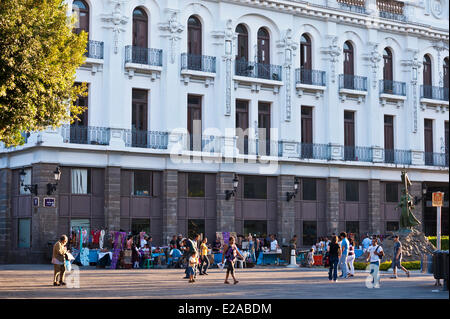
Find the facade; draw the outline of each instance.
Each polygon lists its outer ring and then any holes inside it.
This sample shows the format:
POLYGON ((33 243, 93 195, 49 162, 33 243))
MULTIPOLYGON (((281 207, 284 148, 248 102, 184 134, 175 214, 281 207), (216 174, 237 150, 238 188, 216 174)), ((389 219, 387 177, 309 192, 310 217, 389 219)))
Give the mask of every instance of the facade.
POLYGON ((177 0, 68 0, 68 14, 77 14, 79 23, 74 31, 87 30, 89 37, 86 62, 77 72, 77 83, 88 83, 88 97, 79 99, 78 104, 88 107, 80 120, 57 129, 26 134, 24 146, 0 149, 0 262, 43 262, 50 243, 74 226, 152 233, 154 244, 166 244, 175 233, 201 232, 212 240, 216 231, 234 231, 240 234, 276 234, 280 243, 286 243, 297 233, 300 245, 310 245, 318 237, 341 231, 381 234, 398 229, 400 213, 396 208, 401 194, 400 171, 406 169, 412 182, 411 192, 418 197, 415 214, 422 223, 419 228, 429 235, 436 232, 436 211, 431 206, 431 191, 445 191, 445 205, 442 211, 443 232, 448 234, 449 66, 449 1, 325 0, 310 1, 278 0, 177 0), (47 184, 56 184, 53 171, 60 167, 61 177, 52 191, 47 184))

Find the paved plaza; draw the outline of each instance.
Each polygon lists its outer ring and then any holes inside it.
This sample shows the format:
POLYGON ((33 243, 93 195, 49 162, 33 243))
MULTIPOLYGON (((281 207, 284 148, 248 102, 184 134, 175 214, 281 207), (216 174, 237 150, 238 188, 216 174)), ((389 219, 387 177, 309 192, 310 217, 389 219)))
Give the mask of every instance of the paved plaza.
POLYGON ((0 299, 9 298, 180 298, 208 299, 213 298, 251 298, 265 299, 288 298, 302 299, 339 298, 371 298, 432 299, 448 299, 450 293, 441 291, 435 292, 433 275, 414 272, 408 280, 402 272, 398 280, 389 279, 390 273, 382 273, 381 288, 377 289, 368 289, 365 284, 367 273, 360 271, 356 273, 354 278, 339 281, 335 283, 328 281, 326 269, 322 268, 304 269, 306 268, 292 269, 280 267, 266 267, 247 269, 237 269, 236 274, 240 282, 236 285, 227 285, 223 284, 225 272, 219 269, 210 269, 208 276, 198 276, 195 284, 189 284, 187 280, 182 279, 184 271, 180 269, 136 269, 121 270, 99 269, 92 267, 81 267, 80 272, 80 288, 55 287, 51 285, 52 281, 53 269, 52 265, 0 265, 0 299))

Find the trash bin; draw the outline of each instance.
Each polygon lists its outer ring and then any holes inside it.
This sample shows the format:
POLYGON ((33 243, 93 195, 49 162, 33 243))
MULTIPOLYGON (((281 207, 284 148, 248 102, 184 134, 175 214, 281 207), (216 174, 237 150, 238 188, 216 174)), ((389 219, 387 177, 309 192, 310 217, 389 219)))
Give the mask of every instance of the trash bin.
POLYGON ((50 241, 48 241, 47 244, 47 251, 46 258, 50 260, 52 259, 53 254, 53 250, 54 242, 50 241))
POLYGON ((443 255, 442 251, 439 251, 437 250, 433 252, 433 270, 434 278, 437 279, 443 279, 443 255))

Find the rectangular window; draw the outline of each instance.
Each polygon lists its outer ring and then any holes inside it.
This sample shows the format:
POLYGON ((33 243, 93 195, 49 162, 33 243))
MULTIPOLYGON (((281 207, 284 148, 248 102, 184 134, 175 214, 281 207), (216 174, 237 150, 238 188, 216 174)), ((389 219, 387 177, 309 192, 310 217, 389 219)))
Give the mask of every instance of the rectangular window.
POLYGON ((395 221, 388 221, 386 224, 386 230, 389 231, 398 231, 399 229, 399 222, 395 221))
POLYGON ((267 178, 263 176, 244 176, 244 198, 255 199, 266 199, 267 197, 267 178))
POLYGON ((201 238, 205 237, 205 223, 204 219, 188 219, 188 238, 194 238, 194 235, 197 234, 202 234, 201 238))
POLYGON ((148 219, 132 219, 131 224, 131 231, 133 236, 138 235, 139 235, 140 232, 145 232, 146 234, 150 234, 150 220, 148 219))
POLYGON ((18 219, 18 248, 30 248, 31 244, 31 219, 29 218, 18 219))
POLYGON ((132 177, 132 195, 139 196, 150 196, 151 192, 150 193, 151 177, 151 172, 143 171, 136 171, 131 175, 132 177))
POLYGON ((73 231, 75 231, 79 229, 83 230, 83 229, 87 231, 87 234, 90 234, 90 220, 88 219, 71 219, 70 223, 72 232, 73 231))
POLYGON ((90 169, 72 169, 71 172, 71 189, 72 194, 89 194, 90 192, 90 169))
POLYGON ((345 184, 345 195, 346 193, 345 200, 348 201, 359 201, 359 182, 357 181, 346 181, 345 184))
MULTIPOLYGON (((23 185, 31 185, 31 176, 32 172, 31 168, 26 168, 28 169, 24 169, 25 174, 23 182, 23 185)), ((19 190, 20 195, 29 195, 31 194, 29 190, 25 190, 21 183, 19 183, 20 191, 19 190)), ((20 174, 19 176, 19 182, 20 180, 20 174)))
POLYGON ((188 173, 188 197, 205 197, 205 176, 204 174, 192 173, 188 173))
POLYGON ((346 232, 349 233, 357 235, 356 237, 358 236, 359 232, 359 222, 357 221, 346 221, 346 232))
POLYGON ((187 130, 189 134, 189 149, 192 150, 200 151, 202 148, 201 142, 202 136, 202 100, 201 96, 188 95, 187 123, 187 130))
POLYGON ((303 178, 302 183, 303 200, 311 200, 315 201, 316 199, 316 180, 314 179, 304 179, 303 178))
POLYGON ((386 188, 385 192, 386 198, 386 202, 393 202, 397 203, 398 201, 398 184, 396 183, 386 183, 386 188))
POLYGON ((251 235, 257 238, 264 238, 264 240, 267 236, 267 221, 255 220, 244 220, 244 236, 248 236, 248 234, 253 234, 251 235))
POLYGON ((303 221, 303 245, 312 245, 316 243, 317 237, 317 222, 315 221, 303 221))

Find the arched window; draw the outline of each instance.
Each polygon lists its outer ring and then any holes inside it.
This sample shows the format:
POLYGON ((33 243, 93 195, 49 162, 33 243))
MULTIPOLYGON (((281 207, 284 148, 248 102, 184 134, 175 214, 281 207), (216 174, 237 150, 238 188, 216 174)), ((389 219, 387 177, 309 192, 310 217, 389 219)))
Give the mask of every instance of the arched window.
POLYGON ((72 13, 76 15, 77 17, 77 22, 76 27, 74 30, 76 34, 80 33, 83 29, 85 32, 89 32, 89 7, 85 1, 81 0, 77 0, 73 2, 72 7, 72 13))
MULTIPOLYGON (((383 79, 386 81, 391 81, 393 80, 393 68, 392 53, 390 49, 389 48, 385 48, 383 52, 384 65, 383 72, 383 79)), ((385 86, 386 84, 386 82, 385 81, 385 86)))
POLYGON ((444 88, 447 88, 447 93, 448 95, 449 81, 449 75, 450 77, 449 70, 449 59, 447 56, 444 60, 443 69, 444 84, 444 88))
POLYGON ((354 75, 354 52, 352 44, 348 41, 346 41, 343 46, 344 52, 344 74, 349 75, 354 75))
POLYGON ((142 48, 148 48, 148 18, 146 12, 141 8, 135 8, 133 12, 133 45, 142 48))
POLYGON ((248 33, 247 29, 244 25, 240 24, 236 27, 235 31, 238 35, 238 39, 237 52, 236 60, 240 60, 243 59, 248 62, 248 33))
POLYGON ((312 63, 311 44, 311 40, 309 36, 305 34, 304 33, 301 37, 300 44, 300 64, 302 69, 311 70, 312 68, 312 63))
POLYGON ((257 46, 258 48, 258 63, 266 64, 270 64, 270 36, 268 32, 265 28, 260 28, 258 32, 257 46))
POLYGON ((425 55, 423 59, 423 85, 430 86, 432 85, 432 71, 431 60, 429 56, 427 55, 425 55))
POLYGON ((202 26, 200 21, 197 17, 193 16, 191 16, 188 20, 188 54, 198 55, 202 55, 202 26))

